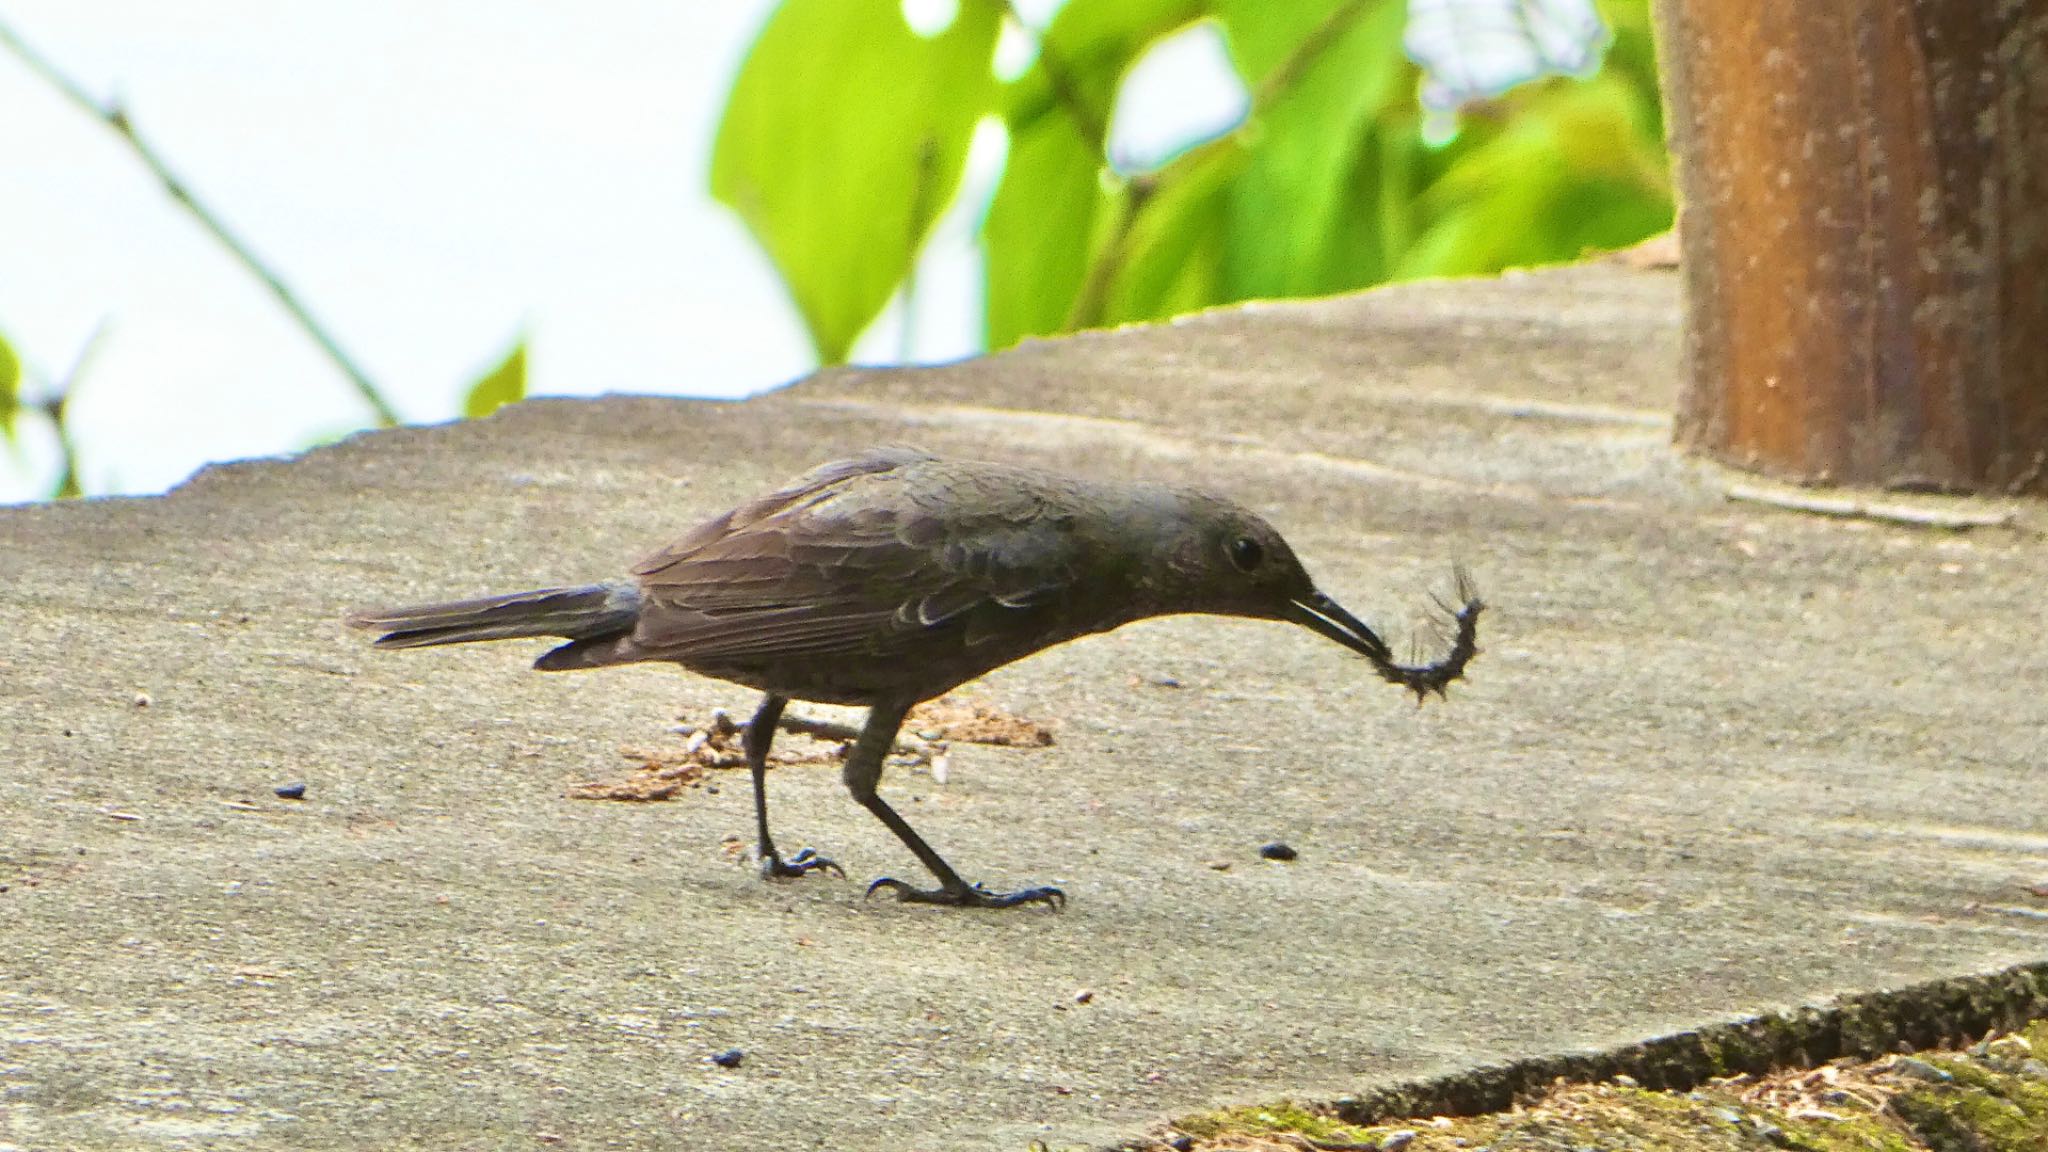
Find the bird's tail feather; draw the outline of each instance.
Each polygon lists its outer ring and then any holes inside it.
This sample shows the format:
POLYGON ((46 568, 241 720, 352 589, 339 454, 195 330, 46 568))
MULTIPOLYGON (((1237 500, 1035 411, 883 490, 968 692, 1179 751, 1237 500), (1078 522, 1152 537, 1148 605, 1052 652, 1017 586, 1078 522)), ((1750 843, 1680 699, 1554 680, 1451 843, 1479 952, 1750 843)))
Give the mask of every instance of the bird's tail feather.
POLYGON ((577 641, 617 634, 631 629, 639 612, 639 590, 632 584, 597 584, 573 588, 545 589, 459 601, 364 611, 351 614, 346 621, 351 627, 383 633, 373 643, 379 648, 407 648, 515 638, 556 637, 577 641))

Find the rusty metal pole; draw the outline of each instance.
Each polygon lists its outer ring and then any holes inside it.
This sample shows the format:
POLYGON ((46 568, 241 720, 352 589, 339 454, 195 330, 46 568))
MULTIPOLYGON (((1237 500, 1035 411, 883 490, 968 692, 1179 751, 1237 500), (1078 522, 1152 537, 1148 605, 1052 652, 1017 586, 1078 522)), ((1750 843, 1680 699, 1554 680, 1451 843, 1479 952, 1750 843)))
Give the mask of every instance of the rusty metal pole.
POLYGON ((1655 0, 1670 131, 1678 171, 1687 307, 1687 380, 1675 428, 1681 446, 1731 464, 1801 481, 1904 489, 2048 493, 2048 0, 1655 0))

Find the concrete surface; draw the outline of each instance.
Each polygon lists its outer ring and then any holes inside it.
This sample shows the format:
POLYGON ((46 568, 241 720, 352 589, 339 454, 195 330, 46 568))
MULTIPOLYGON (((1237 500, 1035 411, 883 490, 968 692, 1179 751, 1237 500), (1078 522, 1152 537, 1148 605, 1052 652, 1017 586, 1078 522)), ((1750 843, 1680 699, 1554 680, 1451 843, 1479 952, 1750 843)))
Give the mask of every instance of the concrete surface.
POLYGON ((1283 1095, 1326 1096, 1485 1060, 1617 1042, 1816 997, 2039 958, 2048 944, 2048 808, 2040 800, 2048 669, 2038 641, 2048 556, 2033 509, 2018 528, 1946 534, 1734 505, 1666 448, 1677 344, 1673 277, 1589 268, 1224 312, 1164 327, 1084 336, 939 370, 835 372, 745 405, 642 399, 527 403, 480 424, 368 435, 296 460, 216 468, 170 496, 0 511, 0 1143, 22 1148, 661 1148, 1006 1149, 1110 1140, 1177 1111, 1283 1095), (1334 645, 1289 626, 1191 618, 1145 623, 999 671, 977 693, 1058 728, 1051 749, 956 748, 949 783, 896 775, 883 790, 972 879, 1065 886, 1068 910, 979 913, 861 902, 859 881, 915 865, 822 766, 772 776, 780 838, 837 855, 856 880, 764 885, 720 844, 750 825, 743 775, 658 805, 568 800, 568 785, 622 770, 619 746, 660 746, 679 715, 752 705, 746 692, 657 667, 550 676, 524 670, 538 644, 379 654, 337 624, 349 606, 606 577, 702 516, 824 458, 888 440, 1114 474, 1200 478, 1268 512, 1332 593, 1400 634, 1461 559, 1492 600, 1471 682, 1421 711, 1334 645), (1274 837, 1301 850, 1291 866, 1256 857, 1274 837), (704 1057, 737 1046, 746 1062, 726 1071, 704 1057))

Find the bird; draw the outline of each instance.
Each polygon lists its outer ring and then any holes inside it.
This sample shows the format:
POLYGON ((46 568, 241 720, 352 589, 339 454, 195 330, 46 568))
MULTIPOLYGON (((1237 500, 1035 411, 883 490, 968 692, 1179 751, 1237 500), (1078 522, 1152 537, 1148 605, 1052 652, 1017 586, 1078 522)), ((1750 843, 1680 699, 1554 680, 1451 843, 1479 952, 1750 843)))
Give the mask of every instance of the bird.
POLYGON ((375 633, 376 648, 399 649, 507 639, 548 638, 564 641, 538 657, 535 668, 554 671, 662 661, 763 693, 741 741, 752 777, 758 858, 764 877, 792 878, 844 869, 812 848, 781 854, 770 832, 765 775, 770 744, 790 700, 866 707, 868 716, 844 757, 843 779, 854 800, 887 826, 938 882, 927 889, 887 875, 868 886, 910 903, 972 907, 1065 906, 1065 892, 1046 885, 1001 892, 967 882, 877 792, 884 764, 910 708, 993 670, 1058 644, 1150 617, 1198 613, 1293 622, 1342 645, 1421 701, 1461 677, 1477 649, 1477 620, 1484 607, 1462 566, 1456 572, 1458 606, 1438 601, 1457 623, 1449 652, 1433 664, 1402 665, 1379 635, 1318 589, 1281 534, 1258 514, 1214 493, 1181 484, 1085 478, 1018 464, 946 459, 916 448, 891 445, 829 463, 706 521, 610 582, 351 613, 345 623, 375 633))

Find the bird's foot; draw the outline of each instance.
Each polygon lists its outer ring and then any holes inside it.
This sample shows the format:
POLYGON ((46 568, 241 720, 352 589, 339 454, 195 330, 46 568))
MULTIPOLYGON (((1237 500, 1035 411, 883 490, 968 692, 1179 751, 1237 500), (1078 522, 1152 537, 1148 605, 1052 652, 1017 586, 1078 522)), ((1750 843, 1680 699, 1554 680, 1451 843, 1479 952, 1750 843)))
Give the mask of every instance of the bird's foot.
POLYGON ((813 848, 805 847, 797 851, 786 860, 772 851, 761 859, 761 873, 764 878, 795 878, 804 876, 814 871, 828 871, 844 879, 846 873, 834 860, 818 854, 813 848))
POLYGON ((865 895, 870 898, 878 891, 886 889, 894 893, 900 902, 988 908, 1005 908, 1034 903, 1043 903, 1057 911, 1063 908, 1066 898, 1061 889, 1054 887, 1034 887, 1006 893, 992 892, 979 884, 954 888, 918 889, 907 883, 893 878, 885 877, 872 882, 865 895))

